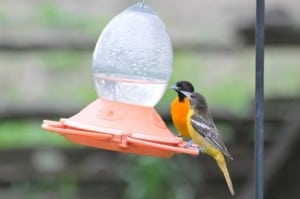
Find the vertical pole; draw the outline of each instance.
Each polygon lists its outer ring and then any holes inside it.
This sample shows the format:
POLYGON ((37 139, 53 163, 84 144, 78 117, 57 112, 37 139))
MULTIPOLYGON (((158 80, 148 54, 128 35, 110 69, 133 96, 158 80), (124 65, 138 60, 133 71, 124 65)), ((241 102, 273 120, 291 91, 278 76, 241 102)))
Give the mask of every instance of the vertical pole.
POLYGON ((263 154, 264 152, 264 119, 264 24, 265 0, 256 0, 256 30, 255 34, 256 56, 256 70, 255 72, 256 76, 255 81, 256 79, 255 88, 255 178, 254 176, 255 184, 255 199, 263 199, 264 192, 263 191, 264 183, 263 185, 264 179, 263 174, 264 160, 263 154))

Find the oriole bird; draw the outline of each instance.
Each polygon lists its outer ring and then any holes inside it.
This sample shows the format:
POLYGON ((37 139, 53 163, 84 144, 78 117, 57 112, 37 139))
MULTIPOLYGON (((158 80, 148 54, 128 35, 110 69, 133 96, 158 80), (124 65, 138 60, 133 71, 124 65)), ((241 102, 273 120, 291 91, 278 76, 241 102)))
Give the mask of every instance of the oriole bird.
POLYGON ((173 123, 178 132, 179 136, 181 136, 187 138, 191 138, 188 132, 187 126, 186 119, 187 114, 190 108, 190 104, 188 98, 180 91, 194 92, 194 88, 192 84, 190 82, 186 81, 180 81, 175 84, 176 85, 169 87, 177 92, 177 96, 175 98, 172 102, 170 108, 170 112, 173 123))
POLYGON ((209 112, 207 103, 205 97, 199 93, 186 91, 179 91, 183 94, 189 99, 190 104, 190 108, 187 114, 186 121, 189 135, 190 135, 194 143, 199 146, 202 153, 207 154, 213 158, 214 158, 218 166, 222 172, 225 178, 228 187, 231 194, 234 195, 234 190, 230 176, 227 168, 226 161, 224 155, 228 158, 232 160, 233 159, 226 147, 219 134, 212 117, 211 113, 209 112))

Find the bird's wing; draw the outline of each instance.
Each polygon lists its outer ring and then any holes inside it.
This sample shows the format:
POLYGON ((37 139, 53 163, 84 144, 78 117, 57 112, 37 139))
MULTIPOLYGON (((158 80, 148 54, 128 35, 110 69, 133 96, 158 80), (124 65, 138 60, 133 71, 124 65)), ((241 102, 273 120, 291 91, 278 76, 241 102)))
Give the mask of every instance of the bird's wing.
POLYGON ((217 129, 209 113, 207 116, 209 116, 206 118, 202 116, 199 114, 196 113, 191 116, 191 123, 195 130, 201 135, 211 144, 217 148, 225 154, 223 155, 225 155, 231 159, 232 159, 232 157, 228 151, 221 137, 217 131, 217 129))

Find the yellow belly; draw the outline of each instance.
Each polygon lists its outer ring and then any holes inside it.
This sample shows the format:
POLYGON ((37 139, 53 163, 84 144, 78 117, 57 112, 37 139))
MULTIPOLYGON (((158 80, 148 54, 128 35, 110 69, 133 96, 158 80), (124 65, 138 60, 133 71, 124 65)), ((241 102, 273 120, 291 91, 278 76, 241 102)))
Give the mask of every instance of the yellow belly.
MULTIPOLYGON (((198 132, 194 129, 189 119, 188 119, 187 124, 188 131, 190 135, 192 140, 193 140, 193 143, 203 148, 206 154, 210 155, 214 157, 219 156, 217 155, 222 154, 219 149, 218 149, 211 144, 198 132)), ((186 118, 190 118, 193 113, 192 109, 191 111, 188 112, 187 116, 188 117, 186 118)))

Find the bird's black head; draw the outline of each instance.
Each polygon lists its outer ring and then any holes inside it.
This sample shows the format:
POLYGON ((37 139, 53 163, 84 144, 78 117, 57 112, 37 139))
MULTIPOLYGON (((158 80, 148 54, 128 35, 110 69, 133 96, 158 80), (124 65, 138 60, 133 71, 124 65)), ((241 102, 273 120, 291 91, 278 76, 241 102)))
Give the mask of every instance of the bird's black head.
POLYGON ((174 89, 177 93, 179 98, 179 101, 182 101, 185 97, 185 95, 179 91, 184 91, 193 93, 194 92, 194 88, 192 84, 190 82, 186 81, 177 81, 175 85, 170 88, 174 89))

